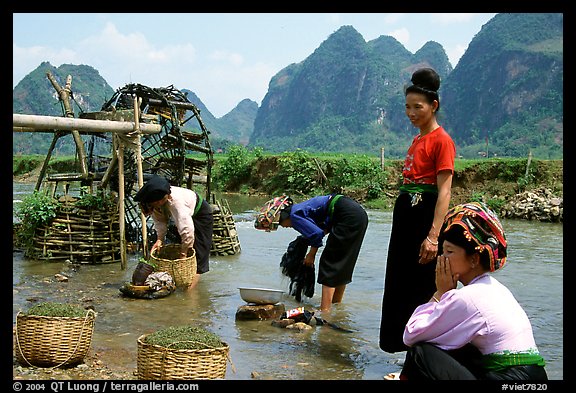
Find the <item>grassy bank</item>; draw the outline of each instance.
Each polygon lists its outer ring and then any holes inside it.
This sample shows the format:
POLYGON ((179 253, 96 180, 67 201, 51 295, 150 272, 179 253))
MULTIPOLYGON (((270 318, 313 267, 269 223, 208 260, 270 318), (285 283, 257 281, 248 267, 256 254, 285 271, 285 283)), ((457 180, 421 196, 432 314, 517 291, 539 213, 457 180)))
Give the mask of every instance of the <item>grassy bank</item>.
MULTIPOLYGON (((212 172, 212 182, 214 191, 272 195, 286 193, 298 199, 330 192, 344 193, 361 201, 366 207, 376 209, 389 209, 393 205, 401 179, 402 160, 385 160, 383 164, 378 157, 364 155, 342 154, 311 154, 305 151, 298 150, 275 155, 266 154, 260 149, 249 150, 237 145, 224 154, 215 154, 212 172)), ((496 208, 507 198, 524 191, 544 187, 549 189, 557 196, 563 196, 563 160, 551 160, 507 158, 484 158, 471 160, 456 159, 452 195, 453 203, 475 200, 482 200, 496 208)), ((13 157, 13 177, 17 180, 26 179, 30 181, 39 171, 44 161, 44 156, 22 156, 13 157)), ((57 157, 50 161, 47 173, 77 172, 78 165, 74 157, 57 157)))

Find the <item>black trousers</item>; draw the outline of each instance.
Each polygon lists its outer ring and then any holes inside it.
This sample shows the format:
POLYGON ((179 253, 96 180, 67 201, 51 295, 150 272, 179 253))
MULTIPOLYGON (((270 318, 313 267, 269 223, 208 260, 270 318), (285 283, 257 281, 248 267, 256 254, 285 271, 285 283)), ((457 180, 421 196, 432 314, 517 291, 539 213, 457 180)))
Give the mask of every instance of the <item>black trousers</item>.
POLYGON ((487 371, 482 365, 482 355, 475 347, 470 344, 459 349, 451 351, 445 351, 429 343, 418 343, 408 349, 401 375, 401 379, 414 380, 548 380, 544 367, 535 365, 526 365, 512 366, 500 371, 487 371))

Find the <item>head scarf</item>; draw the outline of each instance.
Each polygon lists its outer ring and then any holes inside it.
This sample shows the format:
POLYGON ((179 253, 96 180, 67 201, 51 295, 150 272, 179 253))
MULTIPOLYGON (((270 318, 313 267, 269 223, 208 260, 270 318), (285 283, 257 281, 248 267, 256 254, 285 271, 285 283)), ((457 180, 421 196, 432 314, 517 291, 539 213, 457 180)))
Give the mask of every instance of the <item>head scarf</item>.
POLYGON ((268 232, 273 231, 277 229, 279 224, 279 212, 283 209, 293 204, 292 199, 287 196, 283 195, 283 196, 276 197, 266 202, 264 206, 260 210, 255 220, 254 224, 255 228, 260 230, 264 230, 268 232))
POLYGON ((463 228, 466 239, 476 245, 475 248, 479 253, 488 252, 490 263, 490 271, 493 272, 503 267, 506 262, 506 258, 507 242, 503 228, 495 213, 491 210, 482 202, 471 202, 458 205, 449 210, 446 216, 441 231, 442 235, 455 225, 459 225, 463 228))
POLYGON ((166 194, 170 194, 170 184, 166 178, 157 175, 153 175, 143 186, 136 194, 133 201, 145 203, 150 203, 161 200, 166 194))

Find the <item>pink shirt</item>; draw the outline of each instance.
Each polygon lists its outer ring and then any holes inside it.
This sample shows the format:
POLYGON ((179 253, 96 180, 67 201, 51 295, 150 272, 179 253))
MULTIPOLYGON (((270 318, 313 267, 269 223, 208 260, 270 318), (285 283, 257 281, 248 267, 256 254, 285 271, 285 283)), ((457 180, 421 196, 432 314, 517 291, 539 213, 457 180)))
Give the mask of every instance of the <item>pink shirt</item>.
POLYGON ((404 333, 404 343, 409 346, 419 342, 430 342, 445 350, 453 350, 470 343, 477 347, 482 354, 502 353, 503 351, 520 352, 535 350, 536 346, 530 321, 525 312, 508 289, 488 273, 477 277, 468 284, 459 289, 454 289, 447 292, 441 297, 440 302, 429 302, 417 307, 407 323, 404 333))
MULTIPOLYGON (((192 248, 195 240, 194 229, 195 229, 192 217, 197 203, 197 197, 195 192, 189 189, 174 186, 170 186, 171 196, 163 207, 166 207, 178 230, 181 240, 181 245, 188 245, 188 248, 192 248)), ((167 226, 169 218, 160 212, 154 210, 152 216, 157 234, 157 238, 164 241, 167 231, 167 226)))

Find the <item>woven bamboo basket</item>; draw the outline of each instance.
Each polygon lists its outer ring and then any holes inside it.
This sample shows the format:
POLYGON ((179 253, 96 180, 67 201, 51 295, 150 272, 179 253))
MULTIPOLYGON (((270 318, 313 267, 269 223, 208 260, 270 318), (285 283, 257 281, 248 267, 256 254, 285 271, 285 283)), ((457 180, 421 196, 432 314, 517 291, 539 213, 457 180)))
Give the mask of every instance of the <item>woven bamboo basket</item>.
POLYGON ((172 277, 177 287, 181 286, 186 287, 191 284, 196 274, 197 268, 197 263, 194 249, 189 249, 187 258, 179 258, 179 255, 181 248, 180 244, 169 244, 162 247, 159 252, 155 250, 151 254, 151 260, 157 265, 156 271, 167 271, 172 277))
POLYGON ((217 348, 195 349, 173 349, 157 345, 151 344, 145 342, 146 335, 141 335, 137 341, 138 345, 137 362, 137 378, 141 380, 178 380, 201 379, 224 379, 226 374, 227 365, 227 361, 229 357, 229 344, 222 342, 223 346, 217 348))
POLYGON ((76 206, 71 203, 64 203, 56 209, 56 216, 49 225, 41 226, 35 229, 33 250, 36 258, 42 260, 55 261, 68 259, 74 262, 86 264, 114 263, 120 261, 119 214, 115 205, 102 210, 76 206))
POLYGON ((82 362, 90 349, 93 333, 96 313, 92 310, 87 310, 85 317, 57 317, 28 315, 18 312, 16 319, 15 340, 14 344, 15 354, 19 363, 25 366, 61 368, 74 366, 82 362))

